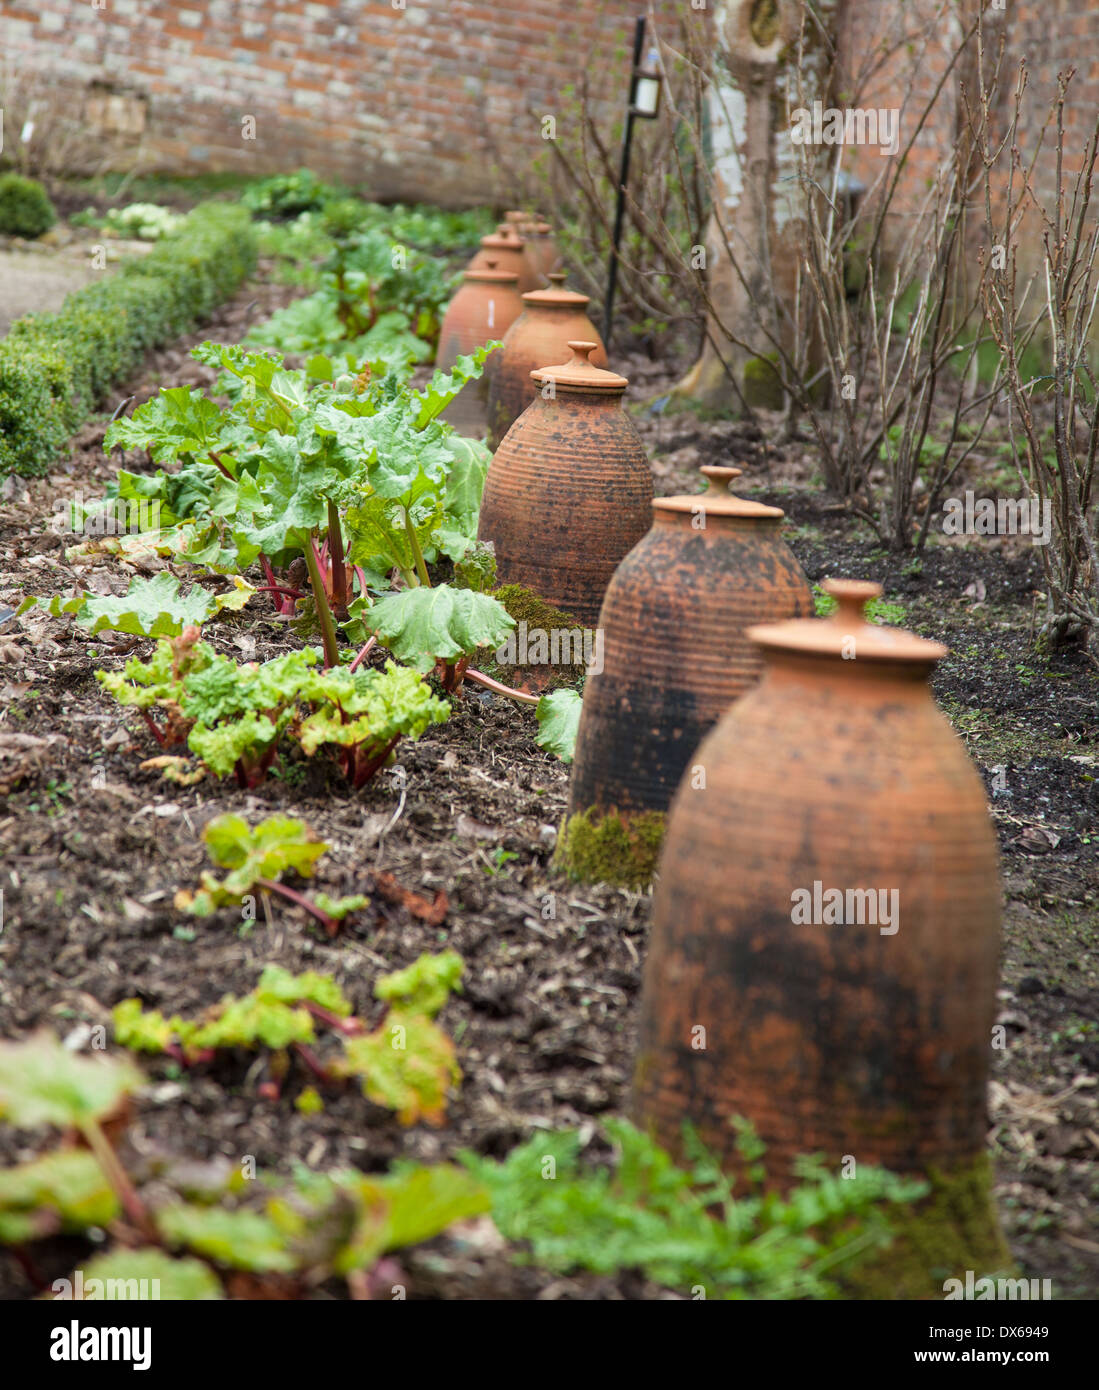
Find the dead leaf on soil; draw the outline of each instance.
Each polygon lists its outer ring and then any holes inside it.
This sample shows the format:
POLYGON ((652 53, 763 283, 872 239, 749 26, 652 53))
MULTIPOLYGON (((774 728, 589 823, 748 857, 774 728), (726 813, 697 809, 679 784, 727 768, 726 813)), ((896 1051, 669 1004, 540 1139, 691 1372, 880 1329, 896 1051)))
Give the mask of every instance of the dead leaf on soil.
POLYGON ((413 916, 431 926, 440 926, 447 917, 449 905, 446 893, 440 889, 436 893, 433 901, 400 885, 395 876, 388 872, 377 872, 372 875, 372 889, 385 901, 393 905, 404 905, 413 916))
POLYGON ((1035 854, 1047 853, 1056 848, 1060 843, 1061 837, 1053 831, 1041 826, 1029 826, 1012 842, 1027 852, 1035 854))
POLYGON ((492 842, 500 840, 506 833, 504 829, 479 822, 462 812, 458 817, 456 823, 456 831, 461 838, 492 842))

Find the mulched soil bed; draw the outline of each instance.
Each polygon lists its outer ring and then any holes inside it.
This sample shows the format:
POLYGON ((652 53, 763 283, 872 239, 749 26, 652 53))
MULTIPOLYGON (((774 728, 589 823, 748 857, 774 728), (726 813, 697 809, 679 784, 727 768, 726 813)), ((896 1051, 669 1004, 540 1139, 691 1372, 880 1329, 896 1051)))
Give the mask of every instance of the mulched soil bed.
MULTIPOLYGON (((625 1109, 651 897, 608 888, 571 886, 548 867, 565 801, 567 769, 536 747, 531 712, 473 690, 447 724, 398 750, 407 785, 402 809, 397 778, 385 774, 360 793, 325 794, 324 773, 298 765, 252 794, 208 781, 183 791, 138 768, 155 750, 137 717, 123 719, 92 678, 96 666, 118 669, 136 643, 110 633, 90 640, 67 624, 35 619, 0 628, 0 878, 5 911, 0 947, 0 1035, 11 1038, 46 1022, 66 1035, 109 1021, 110 1007, 131 994, 166 1012, 190 1013, 253 986, 264 963, 333 973, 366 1019, 381 1014, 371 992, 376 976, 448 944, 468 962, 464 989, 442 1016, 457 1043, 464 1079, 443 1127, 406 1129, 355 1091, 331 1094, 323 1114, 298 1115, 291 1097, 309 1078, 292 1075, 280 1103, 259 1099, 250 1058, 226 1059, 180 1076, 170 1062, 145 1061, 152 1082, 131 1132, 136 1155, 254 1156, 260 1166, 285 1172, 293 1162, 381 1170, 396 1156, 438 1161, 464 1146, 499 1157, 538 1127, 580 1127, 594 1136, 600 1118, 625 1109), (208 818, 232 808, 253 819, 281 808, 303 817, 332 846, 315 883, 331 895, 361 891, 376 870, 429 897, 443 889, 451 904, 444 927, 431 926, 378 896, 331 942, 285 903, 243 935, 233 912, 200 922, 173 909, 174 891, 194 884, 206 858, 198 836, 208 818)), ((1095 671, 1081 655, 1035 658, 1027 634, 1041 567, 1026 543, 936 544, 919 567, 882 551, 810 481, 815 465, 806 445, 776 445, 750 427, 680 415, 639 414, 661 493, 696 489, 699 463, 734 462, 751 470, 741 491, 786 508, 792 546, 814 582, 829 574, 877 578, 906 610, 906 624, 951 646, 934 688, 987 779, 1004 857, 1005 937, 1001 1000, 1009 1047, 997 1056, 989 1121, 1005 1229, 1026 1275, 1053 1278, 1055 1297, 1093 1297, 1099 1285, 1099 1234, 1095 1222, 1099 1144, 1099 992, 1094 953, 1099 916, 1099 785, 1095 671)), ((632 1274, 564 1279, 516 1266, 487 1221, 401 1256, 413 1298, 651 1298, 668 1296, 632 1274)), ((43 527, 58 496, 97 494, 118 463, 102 457, 103 422, 86 427, 68 464, 51 479, 9 487, 0 504, 0 617, 22 594, 67 592, 75 579, 58 538, 43 527)), ((262 596, 207 634, 236 659, 267 659, 301 644, 262 596)), ((250 315, 266 315, 293 292, 259 283, 227 305, 196 339, 238 340, 250 315)), ((211 381, 212 374, 186 356, 187 343, 155 355, 122 395, 146 399, 158 386, 211 381)), ((658 397, 670 378, 660 363, 627 362, 638 400, 658 397)), ((32 1290, 13 1260, 0 1255, 0 1298, 26 1298, 32 1290)), ((47 1278, 68 1272, 81 1246, 58 1241, 42 1255, 47 1278)), ((0 1134, 4 1163, 33 1156, 33 1140, 0 1134)), ((95 573, 123 589, 117 566, 95 573)))

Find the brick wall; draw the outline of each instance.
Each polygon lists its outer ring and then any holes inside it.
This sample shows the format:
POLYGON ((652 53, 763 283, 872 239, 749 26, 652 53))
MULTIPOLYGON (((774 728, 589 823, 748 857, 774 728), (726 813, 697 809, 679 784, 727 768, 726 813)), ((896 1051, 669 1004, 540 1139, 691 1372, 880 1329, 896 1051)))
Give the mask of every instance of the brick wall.
MULTIPOLYGON (((0 0, 0 58, 18 68, 46 71, 62 100, 93 120, 110 110, 114 139, 142 140, 147 165, 179 171, 224 170, 265 173, 306 165, 385 198, 422 198, 453 204, 474 202, 508 188, 508 171, 519 169, 541 148, 540 117, 568 118, 568 90, 585 64, 618 109, 627 75, 632 17, 646 7, 642 0, 597 0, 551 5, 542 0, 291 0, 0 0), (256 139, 246 139, 245 118, 254 118, 256 139)), ((1033 70, 1029 110, 1036 121, 1062 67, 1078 67, 1068 118, 1077 145, 1099 104, 1099 0, 1005 0, 1006 75, 1025 53, 1033 70)), ((911 154, 902 193, 915 201, 926 186, 956 119, 956 85, 948 82, 940 106, 911 154)), ((877 0, 844 0, 840 51, 851 66, 870 50, 897 8, 877 0)), ((942 70, 954 34, 946 23, 921 59, 916 95, 929 91, 942 70)), ((713 19, 719 0, 658 0, 654 8, 673 22, 713 19)), ((895 103, 907 80, 903 55, 872 84, 883 105, 895 103)), ((935 13, 942 0, 906 0, 905 14, 935 13)), ((875 154, 858 158, 873 178, 875 154)), ((963 11, 979 0, 958 0, 963 11)))
POLYGON ((303 164, 384 197, 415 197, 453 203, 477 202, 502 184, 495 153, 540 147, 540 116, 561 112, 563 91, 575 75, 575 54, 603 53, 627 79, 633 16, 643 8, 636 0, 587 0, 581 5, 553 6, 541 0, 378 0, 293 0, 26 0, 0 4, 0 52, 9 61, 48 72, 62 100, 86 104, 89 94, 110 92, 137 97, 145 103, 144 147, 150 166, 178 170, 284 171, 303 164), (255 140, 246 139, 245 117, 255 118, 255 140))

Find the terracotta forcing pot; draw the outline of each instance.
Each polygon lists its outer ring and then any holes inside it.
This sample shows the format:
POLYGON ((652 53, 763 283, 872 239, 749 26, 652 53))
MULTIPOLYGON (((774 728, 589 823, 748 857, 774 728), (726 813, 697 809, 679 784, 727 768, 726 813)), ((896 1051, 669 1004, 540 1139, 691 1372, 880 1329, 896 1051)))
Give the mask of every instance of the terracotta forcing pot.
POLYGON ((526 242, 528 256, 539 271, 548 278, 561 264, 561 255, 552 234, 552 228, 548 222, 536 221, 530 224, 526 232, 522 233, 526 242))
POLYGON ((603 640, 603 669, 588 676, 570 786, 567 826, 559 841, 558 863, 578 876, 642 886, 651 879, 665 812, 700 742, 736 698, 758 681, 764 662, 744 630, 751 624, 812 615, 813 601, 807 578, 780 535, 782 510, 731 495, 727 485, 741 470, 707 466, 708 491, 654 500, 652 527, 617 568, 607 590, 598 624, 603 640), (614 858, 601 842, 608 834, 621 851, 622 830, 632 839, 631 851, 614 858), (609 815, 612 821, 602 832, 598 825, 609 815))
POLYGON ((493 261, 499 269, 516 273, 520 294, 542 287, 544 277, 526 250, 526 244, 513 226, 502 222, 493 233, 480 240, 480 249, 470 261, 467 271, 478 271, 487 267, 493 261))
POLYGON ((790 1187, 795 1155, 821 1151, 833 1173, 844 1160, 930 1178, 934 1190, 900 1243, 918 1252, 912 1283, 886 1281, 878 1297, 942 1296, 942 1271, 992 1273, 1009 1263, 991 1211, 984 1149, 986 1096, 998 969, 1000 898, 997 850, 980 778, 929 692, 928 677, 947 649, 906 632, 865 623, 861 609, 879 585, 835 581, 824 586, 840 603, 834 617, 751 628, 767 662, 760 683, 734 703, 691 761, 704 769, 704 787, 684 777, 669 814, 644 981, 633 1103, 634 1116, 674 1152, 682 1153, 682 1125, 689 1120, 730 1172, 739 1168, 730 1116, 747 1117, 767 1147, 764 1163, 772 1186, 790 1187))
POLYGON ((549 276, 551 287, 522 294, 523 311, 508 330, 496 359, 488 390, 488 444, 495 450, 512 423, 535 398, 539 390, 530 373, 548 362, 565 357, 569 340, 583 340, 597 343, 589 359, 594 366, 607 367, 607 357, 601 338, 585 313, 590 297, 563 288, 564 274, 555 272, 549 276))
POLYGON ((653 480, 641 439, 621 405, 627 379, 592 366, 589 359, 597 344, 592 341, 570 341, 571 357, 566 363, 532 372, 540 393, 506 433, 489 468, 480 512, 479 539, 495 542, 498 578, 502 584, 519 583, 589 627, 595 625, 606 586, 619 562, 649 528, 653 480))
MULTIPOLYGON (((467 270, 458 290, 448 306, 441 325, 436 364, 441 370, 449 371, 460 355, 466 355, 488 342, 504 337, 523 308, 514 272, 500 269, 490 261, 483 270, 467 270)), ((444 418, 463 434, 479 437, 484 434, 486 426, 487 375, 499 354, 498 350, 487 358, 483 377, 468 384, 442 414, 444 418)))

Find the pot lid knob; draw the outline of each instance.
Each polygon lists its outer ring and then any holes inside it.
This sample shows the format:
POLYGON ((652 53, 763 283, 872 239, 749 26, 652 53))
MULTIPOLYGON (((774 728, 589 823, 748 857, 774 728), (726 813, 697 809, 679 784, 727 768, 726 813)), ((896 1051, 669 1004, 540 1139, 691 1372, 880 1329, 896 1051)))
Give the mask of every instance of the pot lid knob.
POLYGON ((699 470, 708 480, 707 494, 728 492, 732 480, 742 475, 743 470, 733 467, 706 465, 699 470))
POLYGON ((556 271, 554 272, 549 272, 546 277, 552 286, 557 287, 563 286, 567 276, 565 271, 556 271))
POLYGON ((874 599, 880 597, 883 591, 881 584, 871 581, 836 579, 826 579, 821 586, 824 592, 836 600, 837 607, 832 619, 847 628, 865 623, 867 619, 865 611, 867 605, 874 599))

